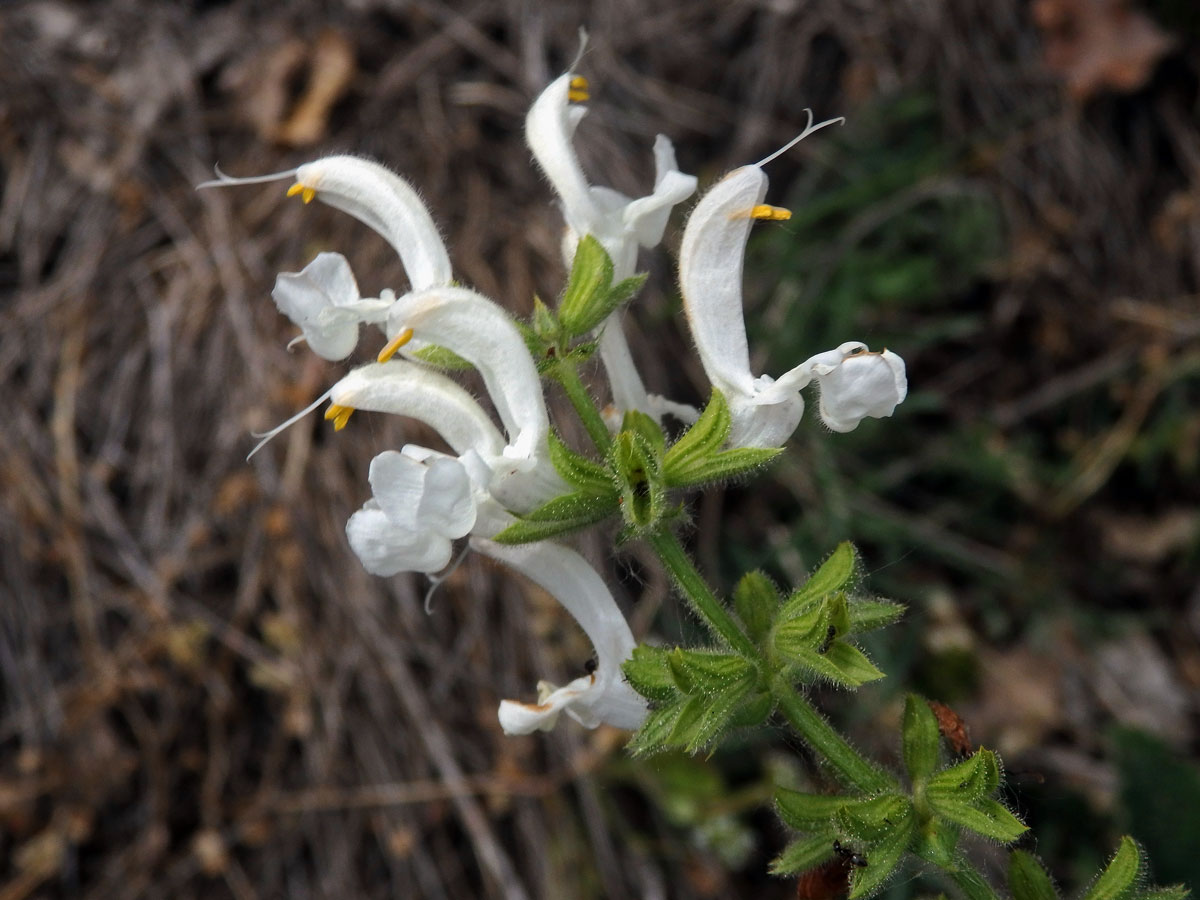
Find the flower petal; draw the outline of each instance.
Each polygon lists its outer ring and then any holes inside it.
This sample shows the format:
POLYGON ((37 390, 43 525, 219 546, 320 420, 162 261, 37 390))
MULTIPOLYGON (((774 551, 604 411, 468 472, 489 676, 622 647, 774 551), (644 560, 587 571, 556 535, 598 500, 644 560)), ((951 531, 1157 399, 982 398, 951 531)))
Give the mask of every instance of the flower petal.
POLYGON ((447 252, 429 212, 417 194, 407 182, 378 163, 358 157, 342 155, 323 158, 299 167, 296 172, 297 183, 315 191, 317 199, 358 219, 379 233, 399 254, 414 290, 451 283, 452 272, 447 252))
POLYGON ((685 313, 704 368, 714 386, 722 391, 733 408, 736 397, 749 398, 754 394, 754 379, 751 373, 742 306, 742 283, 744 250, 753 220, 749 212, 765 198, 767 178, 756 166, 745 166, 728 174, 702 197, 687 222, 680 250, 680 280, 685 313))
MULTIPOLYGON (((564 687, 558 688, 546 682, 538 682, 539 699, 536 705, 513 700, 502 700, 499 707, 498 716, 503 731, 509 735, 529 734, 535 731, 549 731, 554 727, 563 711, 570 711, 570 707, 595 688, 595 676, 584 676, 573 681, 564 687)), ((600 722, 587 726, 596 727, 600 722)))
POLYGON ((354 276, 345 258, 338 253, 321 253, 299 273, 280 273, 277 277, 272 296, 281 312, 304 331, 305 338, 315 353, 326 359, 339 360, 349 355, 357 345, 359 316, 339 309, 359 302, 360 296, 354 276))
POLYGON ((423 366, 399 359, 394 359, 384 363, 373 363, 351 371, 331 388, 330 397, 331 403, 362 410, 382 412, 414 418, 434 428, 459 456, 473 449, 486 459, 502 456, 505 440, 488 415, 468 392, 450 379, 423 366))
POLYGON ((861 352, 847 357, 837 365, 815 365, 813 370, 820 387, 820 416, 827 426, 838 432, 848 432, 856 428, 863 418, 870 417, 878 418, 891 416, 896 406, 906 398, 907 382, 904 362, 898 355, 885 350, 881 353, 861 352))
POLYGON ((364 507, 352 515, 346 525, 347 536, 351 547, 369 573, 381 576, 389 576, 408 571, 430 573, 445 568, 449 563, 453 549, 450 539, 429 532, 421 534, 396 526, 373 501, 369 501, 364 507))
POLYGON ((697 187, 697 177, 678 172, 673 146, 667 136, 659 134, 656 138, 654 149, 656 164, 655 186, 651 195, 629 202, 623 213, 624 224, 635 232, 638 243, 643 247, 650 248, 660 243, 672 209, 692 195, 697 187))
POLYGON ((647 714, 646 702, 624 681, 620 666, 632 653, 635 642, 627 624, 603 580, 579 554, 563 546, 548 542, 509 546, 476 537, 471 542, 474 548, 511 566, 555 596, 582 627, 592 643, 596 654, 597 665, 594 672, 540 700, 548 709, 539 709, 520 704, 501 705, 502 725, 513 728, 552 726, 556 711, 565 710, 587 727, 594 727, 602 722, 628 729, 638 728, 647 714))
POLYGON ((442 287, 406 295, 398 299, 388 315, 388 335, 395 335, 405 328, 413 328, 415 339, 400 352, 408 353, 428 342, 444 346, 473 364, 482 376, 492 401, 509 435, 509 446, 504 452, 505 456, 531 469, 544 454, 549 426, 539 375, 522 336, 507 313, 486 297, 466 288, 442 287))
POLYGON ((434 458, 422 462, 397 451, 383 451, 372 460, 369 471, 369 479, 377 504, 395 526, 415 532, 435 534, 450 539, 465 536, 475 523, 476 515, 471 484, 466 471, 458 460, 447 457, 434 458))
POLYGON ((525 136, 533 155, 562 201, 564 217, 571 228, 581 236, 595 231, 595 211, 588 183, 573 147, 574 132, 587 108, 570 103, 568 96, 573 73, 566 73, 549 84, 533 103, 526 117, 525 136))

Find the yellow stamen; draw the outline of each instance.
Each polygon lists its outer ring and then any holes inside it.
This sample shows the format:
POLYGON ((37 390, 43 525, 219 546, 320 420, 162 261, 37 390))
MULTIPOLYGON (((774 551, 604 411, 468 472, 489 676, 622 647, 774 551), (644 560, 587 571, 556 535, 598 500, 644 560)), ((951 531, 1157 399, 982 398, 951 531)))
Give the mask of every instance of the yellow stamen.
POLYGON ((290 197, 300 194, 304 203, 307 204, 313 200, 317 191, 313 188, 305 186, 298 182, 288 189, 287 196, 290 197))
POLYGON ((333 421, 335 431, 339 431, 345 428, 355 408, 336 404, 331 404, 324 414, 324 419, 333 421))
POLYGON ((414 333, 412 327, 406 327, 394 337, 382 348, 377 357, 377 362, 382 363, 389 361, 395 355, 397 351, 411 340, 414 333))
POLYGON ((570 102, 581 103, 590 100, 588 80, 582 76, 575 76, 569 82, 568 99, 570 102))
POLYGON ((785 221, 791 218, 792 212, 785 208, 764 204, 754 206, 750 211, 749 217, 754 219, 774 221, 785 221))

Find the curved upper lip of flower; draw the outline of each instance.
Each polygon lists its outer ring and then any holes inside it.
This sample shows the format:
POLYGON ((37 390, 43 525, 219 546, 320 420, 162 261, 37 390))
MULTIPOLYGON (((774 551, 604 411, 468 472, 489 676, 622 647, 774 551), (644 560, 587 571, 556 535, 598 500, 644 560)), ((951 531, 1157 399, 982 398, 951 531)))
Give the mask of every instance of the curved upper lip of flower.
POLYGON ((473 449, 486 459, 502 456, 505 440, 488 415, 465 389, 447 377, 420 365, 399 359, 386 362, 369 364, 351 371, 332 387, 329 397, 333 404, 350 408, 394 414, 417 419, 435 429, 459 456, 473 449))
POLYGON ((509 435, 509 445, 503 453, 519 465, 531 468, 541 456, 550 428, 539 376, 522 337, 509 315, 491 300, 469 289, 457 287, 438 287, 397 298, 388 315, 388 334, 395 334, 406 328, 413 329, 413 341, 400 352, 408 353, 430 343, 446 347, 473 364, 482 376, 497 412, 509 435))
POLYGON ((295 173, 297 183, 304 189, 314 191, 317 199, 358 219, 379 233, 399 254, 414 290, 449 284, 452 279, 450 260, 432 217, 414 189, 402 178, 378 163, 360 157, 342 155, 322 158, 300 166, 295 173))
POLYGON ((771 446, 784 443, 797 424, 805 406, 797 392, 815 379, 822 385, 820 414, 827 425, 837 431, 850 431, 866 416, 888 416, 908 392, 903 361, 893 353, 864 354, 867 345, 853 341, 810 358, 777 379, 752 375, 742 307, 743 252, 755 218, 783 218, 788 211, 762 205, 768 180, 758 164, 731 171, 701 198, 686 224, 680 255, 680 283, 688 322, 703 365, 713 385, 727 396, 733 421, 730 440, 734 445, 771 446))
MULTIPOLYGON (((571 101, 572 85, 577 76, 569 72, 552 81, 533 103, 526 117, 526 140, 538 163, 560 197, 563 213, 568 226, 563 245, 563 257, 570 266, 578 239, 589 234, 598 239, 613 262, 613 276, 618 281, 634 274, 638 246, 651 247, 660 242, 672 208, 695 192, 696 178, 678 171, 673 147, 665 135, 658 135, 654 145, 656 173, 654 189, 648 196, 632 199, 613 189, 589 185, 574 148, 574 134, 587 108, 571 101)), ((600 353, 609 376, 615 405, 621 410, 636 409, 657 416, 630 353, 618 319, 611 315, 600 333, 600 353)))
POLYGON ((579 237, 590 233, 602 242, 614 261, 615 277, 622 278, 632 274, 637 244, 650 248, 660 242, 672 207, 689 197, 696 189, 696 178, 678 171, 671 142, 664 135, 657 135, 654 147, 656 170, 655 186, 651 194, 634 200, 610 188, 589 185, 573 145, 575 131, 587 108, 569 101, 574 73, 566 73, 547 86, 532 105, 526 119, 526 139, 536 159, 560 197, 568 226, 579 237))

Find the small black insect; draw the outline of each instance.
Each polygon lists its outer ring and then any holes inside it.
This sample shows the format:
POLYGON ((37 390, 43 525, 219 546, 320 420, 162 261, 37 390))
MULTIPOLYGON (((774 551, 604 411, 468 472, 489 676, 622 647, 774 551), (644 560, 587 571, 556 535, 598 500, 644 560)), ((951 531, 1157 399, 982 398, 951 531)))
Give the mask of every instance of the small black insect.
POLYGON ((839 841, 835 840, 833 846, 835 852, 852 866, 860 868, 864 868, 868 866, 867 858, 855 852, 850 848, 842 846, 839 841))
POLYGON ((828 651, 837 635, 837 630, 835 626, 831 624, 828 627, 825 639, 818 649, 819 653, 824 654, 828 651))
POLYGON ((595 673, 598 667, 598 661, 594 658, 590 658, 585 662, 584 667, 586 674, 590 675, 595 673))

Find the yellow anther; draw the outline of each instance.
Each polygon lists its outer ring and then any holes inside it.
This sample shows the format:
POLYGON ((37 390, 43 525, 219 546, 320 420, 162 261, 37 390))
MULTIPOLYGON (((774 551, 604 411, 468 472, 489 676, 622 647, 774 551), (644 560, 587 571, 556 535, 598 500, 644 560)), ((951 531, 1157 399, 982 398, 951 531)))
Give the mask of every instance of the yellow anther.
POLYGON ((388 342, 381 350, 377 356, 377 362, 382 363, 386 362, 392 358, 400 348, 409 342, 412 338, 414 333, 412 327, 406 327, 388 342))
POLYGON ((287 196, 290 197, 300 194, 304 203, 307 204, 313 200, 317 191, 313 188, 305 186, 298 182, 288 189, 287 196))
POLYGON ((785 208, 765 204, 761 204, 752 208, 748 216, 754 219, 774 221, 785 221, 791 218, 792 212, 785 208))
POLYGON ((569 81, 568 100, 571 102, 580 103, 588 101, 590 98, 588 80, 582 76, 575 76, 569 81))
POLYGON ((336 404, 331 404, 324 414, 324 419, 333 421, 335 431, 339 431, 345 428, 355 408, 336 404))

